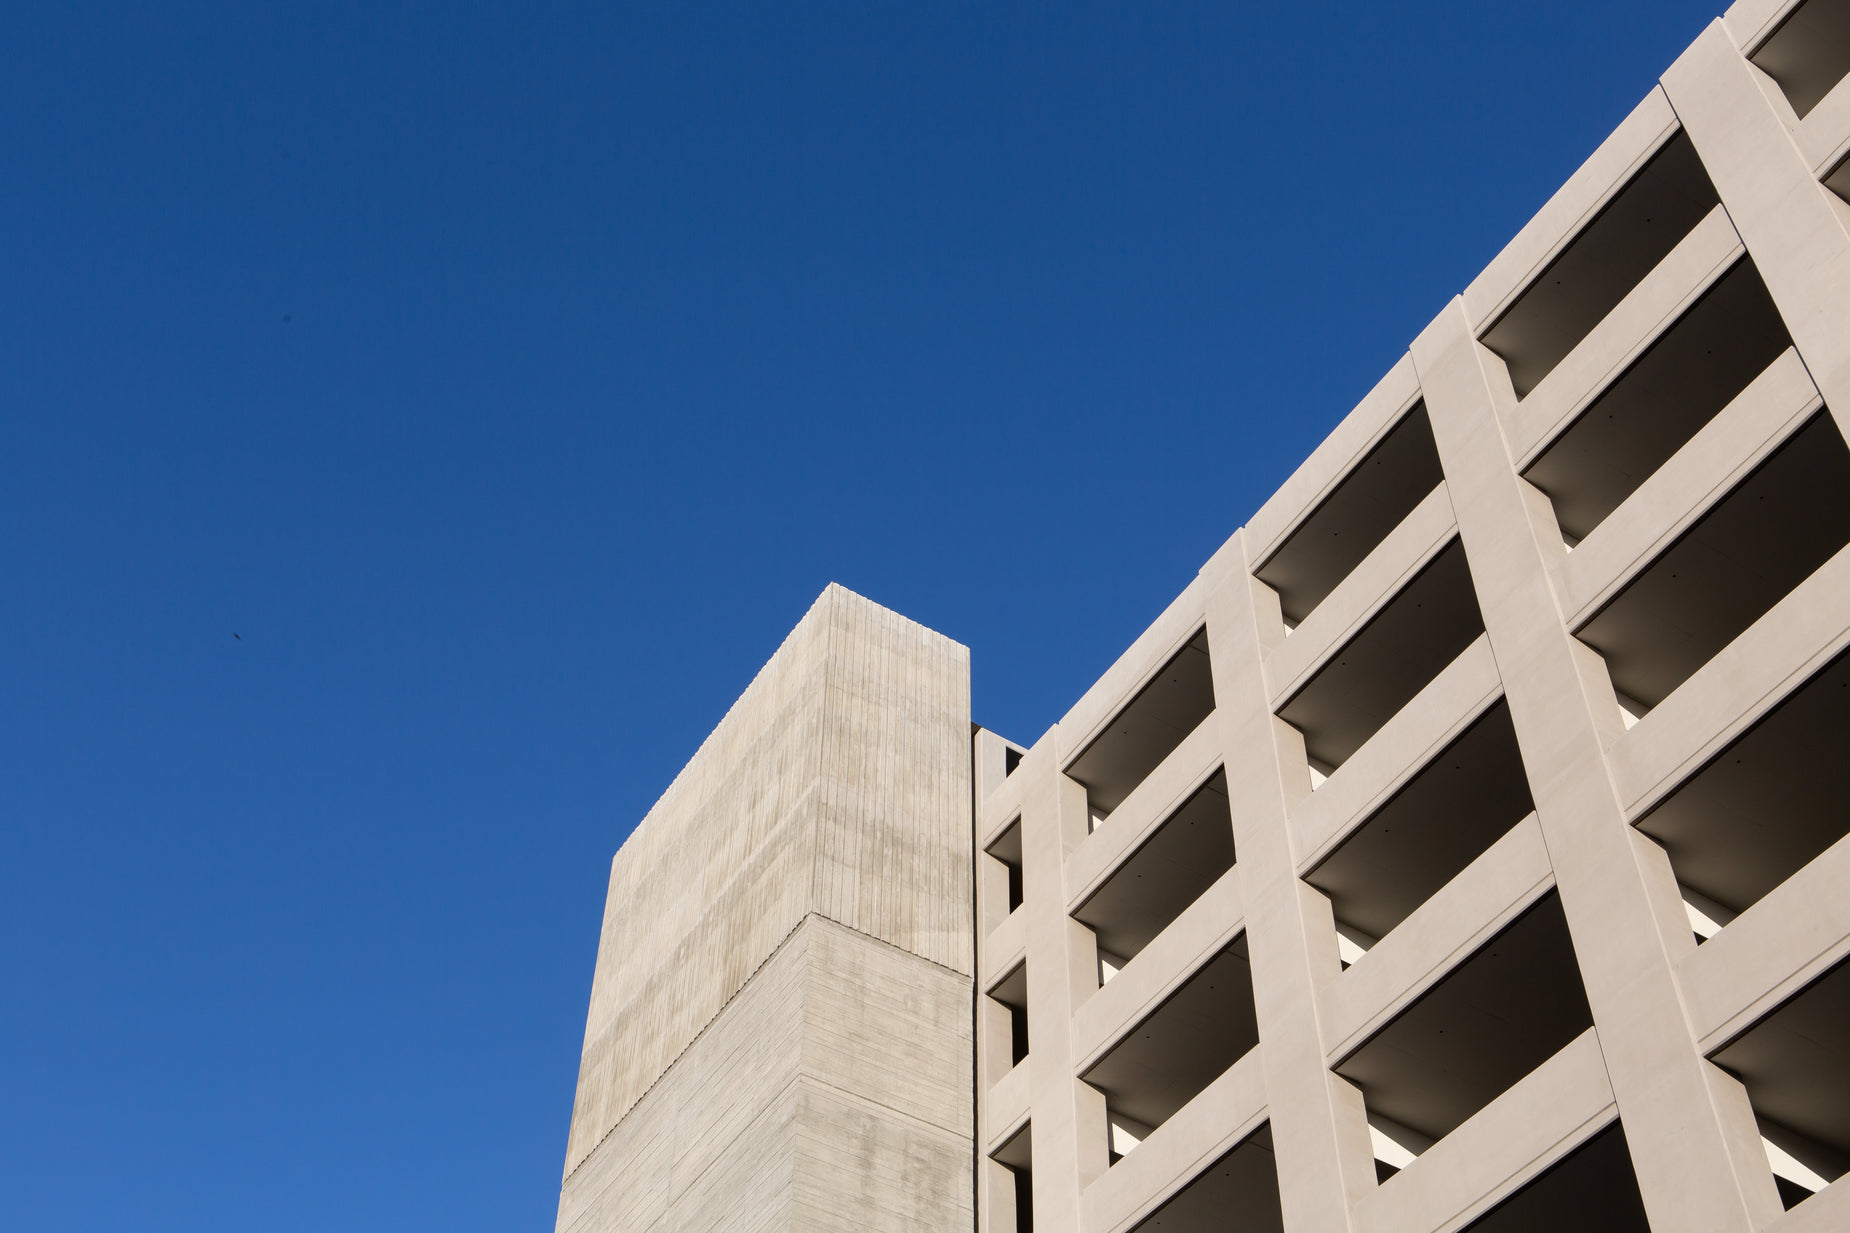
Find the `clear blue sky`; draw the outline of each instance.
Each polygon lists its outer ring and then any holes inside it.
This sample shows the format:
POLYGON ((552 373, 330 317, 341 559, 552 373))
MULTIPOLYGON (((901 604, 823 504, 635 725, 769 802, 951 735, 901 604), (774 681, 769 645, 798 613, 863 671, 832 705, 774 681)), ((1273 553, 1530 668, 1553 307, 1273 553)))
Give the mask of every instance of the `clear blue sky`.
POLYGON ((551 1228, 609 856, 820 589, 834 579, 971 646, 977 719, 1023 741, 1044 731, 1627 112, 1723 2, 958 5, 138 4, 26 1, 0 15, 0 882, 0 1224, 19 1230, 499 1230, 551 1228))

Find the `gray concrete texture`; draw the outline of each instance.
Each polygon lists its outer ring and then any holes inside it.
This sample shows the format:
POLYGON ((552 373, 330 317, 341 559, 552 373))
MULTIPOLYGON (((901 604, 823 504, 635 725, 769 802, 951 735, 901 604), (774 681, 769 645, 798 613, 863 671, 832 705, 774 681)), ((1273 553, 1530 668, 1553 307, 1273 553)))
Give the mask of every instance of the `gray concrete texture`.
POLYGON ((832 587, 617 856, 599 957, 558 1227, 573 1230, 838 1228, 1142 1233, 1531 1233, 1822 1233, 1850 1223, 1850 759, 1850 187, 1850 0, 1739 0, 1682 54, 1627 118, 1058 723, 1027 747, 968 725, 968 660, 962 648, 832 587))
POLYGON ((941 1228, 970 1223, 972 927, 968 659, 966 648, 834 585, 827 589, 614 857, 559 1208, 559 1229, 941 1228))

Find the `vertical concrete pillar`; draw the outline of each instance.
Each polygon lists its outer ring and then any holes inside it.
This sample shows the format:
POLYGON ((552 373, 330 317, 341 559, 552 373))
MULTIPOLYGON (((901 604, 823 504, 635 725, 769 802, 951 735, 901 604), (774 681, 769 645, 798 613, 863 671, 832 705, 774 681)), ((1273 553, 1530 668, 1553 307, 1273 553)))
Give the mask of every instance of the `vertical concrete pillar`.
POLYGON ((974 1220, 970 718, 967 649, 836 585, 825 590, 614 857, 556 1226, 571 1233, 658 1233, 663 1229, 845 1231, 969 1227, 974 1220))
POLYGON ((1647 1212, 1654 1227, 1692 1233, 1748 1233, 1781 1213, 1744 1092, 1699 1055, 1685 1018, 1672 964, 1692 943, 1662 851, 1628 826, 1608 773, 1604 751, 1622 728, 1610 681, 1598 656, 1567 632, 1548 571, 1564 552, 1548 501, 1517 474, 1511 462, 1499 415, 1514 401, 1503 364, 1477 342, 1457 299, 1415 341, 1412 350, 1487 632, 1498 663, 1544 836, 1647 1212))
POLYGON ((1665 73, 1661 83, 1784 320, 1796 347, 1842 430, 1850 413, 1850 338, 1841 325, 1850 313, 1850 207, 1818 181, 1788 129, 1789 111, 1774 82, 1740 54, 1721 20, 1715 21, 1665 73))
POLYGON ((1374 1186, 1373 1162, 1361 1093, 1327 1069, 1315 990, 1341 971, 1333 920, 1327 899, 1297 877, 1297 861, 1287 820, 1290 804, 1309 792, 1308 766, 1299 733, 1273 715, 1262 665, 1264 649, 1285 636, 1276 595, 1252 578, 1243 530, 1202 571, 1208 583, 1207 626, 1220 736, 1227 778, 1256 1004, 1256 1014, 1284 1225, 1291 1233, 1335 1233, 1350 1229, 1349 1206, 1374 1186))
POLYGON ((1072 1043, 1072 1014, 1078 1000, 1094 988, 1096 976, 1087 967, 1086 931, 1065 913, 1065 854, 1087 831, 1085 788, 1062 773, 1057 760, 1058 739, 1042 739, 1014 772, 1025 777, 1022 800, 1023 900, 1026 939, 1033 1202, 1038 1233, 1078 1233, 1080 1193, 1104 1172, 1108 1164, 1104 1098, 1075 1076, 1072 1043))

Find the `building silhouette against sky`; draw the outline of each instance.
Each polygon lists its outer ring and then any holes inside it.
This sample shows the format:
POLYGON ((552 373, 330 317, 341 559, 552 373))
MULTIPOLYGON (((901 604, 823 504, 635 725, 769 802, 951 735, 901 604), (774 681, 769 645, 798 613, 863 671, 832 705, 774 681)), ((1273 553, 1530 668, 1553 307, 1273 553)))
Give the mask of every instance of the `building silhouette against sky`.
POLYGON ((1850 1228, 1850 905, 1850 0, 1741 0, 1688 47, 1629 116, 1056 725, 1026 745, 972 725, 967 650, 838 586, 826 591, 615 856, 557 1220, 562 1233, 722 1230, 1208 1231, 1809 1233, 1850 1228))

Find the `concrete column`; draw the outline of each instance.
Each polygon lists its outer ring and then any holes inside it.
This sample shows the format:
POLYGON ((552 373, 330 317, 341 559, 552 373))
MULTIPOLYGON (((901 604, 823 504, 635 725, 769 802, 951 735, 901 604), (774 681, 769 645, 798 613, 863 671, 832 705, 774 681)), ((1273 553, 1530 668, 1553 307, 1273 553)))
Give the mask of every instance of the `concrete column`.
POLYGON ((1089 949, 1090 933, 1066 915, 1064 876, 1065 855, 1087 830, 1085 788, 1062 773, 1057 762, 1058 741, 1050 734, 1029 751, 1015 773, 1025 777, 1022 797, 1023 901, 1020 911, 1026 914, 1030 1111, 1034 1216, 1037 1233, 1078 1233, 1079 1195, 1107 1169, 1106 1115, 1103 1096, 1075 1077, 1071 1020, 1077 1001, 1096 988, 1096 954, 1089 949))
POLYGON ((1243 530, 1202 571, 1208 587, 1207 625, 1221 743, 1228 783, 1234 786, 1230 802, 1256 1002, 1257 1024, 1285 1230, 1295 1233, 1336 1233, 1350 1229, 1349 1206, 1374 1187, 1374 1168, 1361 1093, 1325 1066, 1325 1046, 1317 1012, 1316 988, 1341 970, 1329 901, 1299 878, 1287 816, 1290 803, 1309 793, 1308 767, 1300 734, 1273 715, 1262 665, 1265 648, 1284 641, 1285 629, 1275 593, 1252 578, 1243 530))
POLYGON ((1541 825, 1647 1212, 1654 1227, 1684 1233, 1748 1233, 1782 1212, 1743 1090, 1699 1055, 1683 1010, 1672 962, 1694 946, 1663 851, 1628 825, 1608 774, 1605 751, 1623 726, 1604 663, 1566 630, 1550 580, 1550 565, 1565 553, 1548 500, 1515 472, 1499 419, 1515 402, 1503 364, 1472 336, 1461 299, 1453 302, 1411 347, 1489 638, 1498 664, 1541 825))
POLYGON ((1715 21, 1665 73, 1662 84, 1784 320, 1799 353, 1842 430, 1850 437, 1850 336, 1842 327, 1850 311, 1850 207, 1816 179, 1787 124, 1791 113, 1775 83, 1740 54, 1721 20, 1715 21))

